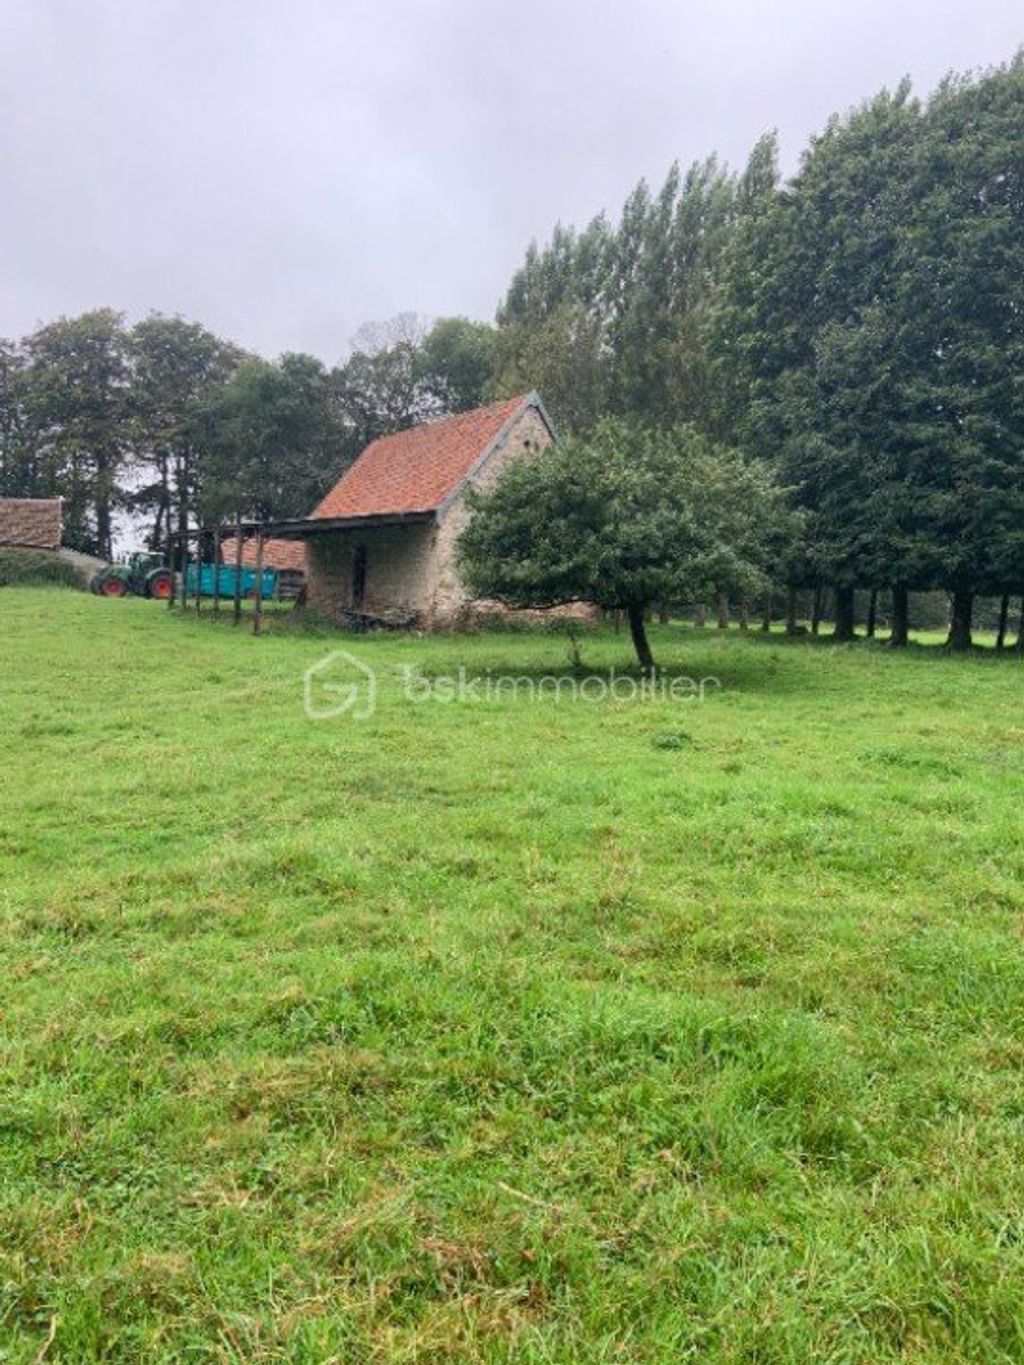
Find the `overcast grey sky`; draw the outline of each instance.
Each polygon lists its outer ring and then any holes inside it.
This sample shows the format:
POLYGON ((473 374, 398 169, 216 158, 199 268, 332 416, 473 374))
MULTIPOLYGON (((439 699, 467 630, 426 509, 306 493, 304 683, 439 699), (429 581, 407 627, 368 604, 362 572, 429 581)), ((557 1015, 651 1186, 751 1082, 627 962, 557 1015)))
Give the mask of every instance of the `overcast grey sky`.
POLYGON ((531 236, 545 237, 557 219, 582 224, 603 207, 614 211, 641 174, 660 181, 674 157, 686 162, 714 151, 736 165, 762 130, 778 127, 787 168, 826 117, 907 74, 925 92, 947 71, 1004 61, 1024 39, 1022 0, 476 0, 0 0, 0 335, 18 335, 59 314, 110 304, 137 318, 152 309, 182 314, 267 355, 301 348, 335 361, 360 323, 405 310, 489 318, 531 236))

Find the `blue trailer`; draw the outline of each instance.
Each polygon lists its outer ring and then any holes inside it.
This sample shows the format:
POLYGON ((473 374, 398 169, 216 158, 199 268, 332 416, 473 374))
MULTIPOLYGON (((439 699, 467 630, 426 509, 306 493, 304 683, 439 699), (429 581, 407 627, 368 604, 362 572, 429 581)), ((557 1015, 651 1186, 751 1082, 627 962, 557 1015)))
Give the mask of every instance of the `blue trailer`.
MULTIPOLYGON (((234 565, 217 565, 205 563, 198 566, 200 597, 218 597, 231 600, 235 595, 236 569, 234 565)), ((241 597, 255 596, 257 580, 256 569, 244 567, 240 570, 241 578, 241 597)), ((264 569, 262 573, 262 595, 265 600, 274 597, 278 587, 278 575, 276 570, 264 569)), ((196 564, 189 563, 186 576, 186 591, 189 597, 194 597, 196 590, 196 564)))

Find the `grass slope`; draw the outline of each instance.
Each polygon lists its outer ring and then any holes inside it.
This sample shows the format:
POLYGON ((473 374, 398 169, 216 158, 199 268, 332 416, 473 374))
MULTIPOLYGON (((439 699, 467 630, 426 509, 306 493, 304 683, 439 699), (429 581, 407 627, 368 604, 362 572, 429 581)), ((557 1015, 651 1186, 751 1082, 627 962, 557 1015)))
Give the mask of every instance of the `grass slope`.
MULTIPOLYGON (((301 673, 339 639, 277 632, 259 638, 143 603, 28 590, 0 595, 0 686, 6 735, 1 817, 0 1346, 5 1361, 460 1361, 1015 1361, 1024 1359, 1024 828, 1023 669, 1011 660, 817 646, 656 627, 661 662, 724 683, 704 704, 497 700, 451 704, 406 699, 399 668, 537 671, 565 665, 565 640, 537 634, 347 642, 382 674, 374 717, 313 723, 303 716, 301 673)), ((583 642, 588 665, 630 667, 628 638, 602 634, 583 642)))

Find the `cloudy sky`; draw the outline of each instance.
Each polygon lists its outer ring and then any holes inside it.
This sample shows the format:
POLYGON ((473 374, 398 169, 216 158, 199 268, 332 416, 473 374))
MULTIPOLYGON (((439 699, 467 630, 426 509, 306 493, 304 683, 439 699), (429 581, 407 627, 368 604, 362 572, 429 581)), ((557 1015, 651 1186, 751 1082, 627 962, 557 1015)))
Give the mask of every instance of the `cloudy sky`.
POLYGON ((778 127, 786 166, 792 170, 807 136, 829 116, 906 74, 925 92, 947 71, 1004 61, 1024 40, 1022 0, 387 0, 0 0, 0 335, 18 335, 57 315, 110 304, 137 318, 150 310, 180 313, 267 355, 300 348, 337 360, 359 324, 405 310, 489 318, 529 239, 546 236, 555 220, 582 223, 603 207, 615 210, 641 174, 660 181, 673 158, 686 162, 714 151, 736 165, 762 130, 778 127))

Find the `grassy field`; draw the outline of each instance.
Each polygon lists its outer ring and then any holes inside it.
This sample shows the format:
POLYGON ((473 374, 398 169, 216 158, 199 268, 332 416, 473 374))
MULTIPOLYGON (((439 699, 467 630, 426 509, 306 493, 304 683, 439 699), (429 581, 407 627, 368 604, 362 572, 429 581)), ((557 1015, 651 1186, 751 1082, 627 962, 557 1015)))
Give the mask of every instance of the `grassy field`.
MULTIPOLYGON (((721 679, 703 703, 497 699, 449 703, 407 697, 399 671, 539 674, 568 667, 565 638, 543 634, 351 639, 274 631, 261 638, 145 603, 26 588, 0 593, 0 694, 6 741, 0 788, 0 1029, 0 1360, 291 1362, 990 1362, 1024 1360, 1024 666, 991 654, 963 659, 654 627, 659 661, 680 674, 721 679), (304 715, 302 672, 340 642, 379 671, 376 713, 315 723, 304 715)), ((631 667, 629 638, 605 632, 582 641, 585 668, 631 667)))

